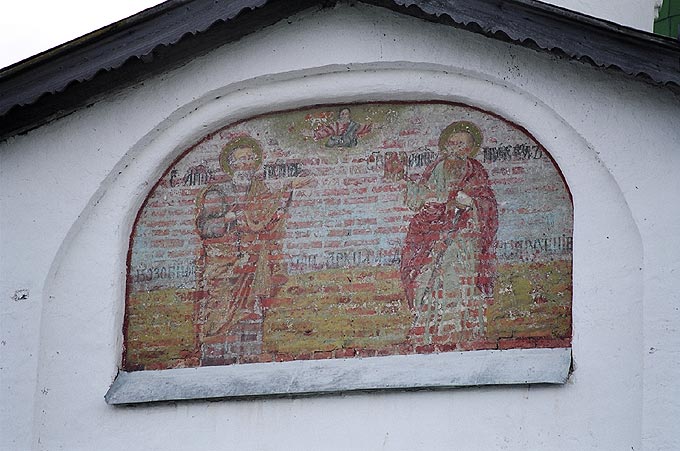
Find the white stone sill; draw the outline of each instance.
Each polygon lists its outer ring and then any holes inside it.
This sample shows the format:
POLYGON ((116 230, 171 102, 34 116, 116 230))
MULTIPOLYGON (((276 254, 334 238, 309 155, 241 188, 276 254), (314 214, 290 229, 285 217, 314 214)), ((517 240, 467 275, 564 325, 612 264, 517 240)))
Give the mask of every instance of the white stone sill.
POLYGON ((534 349, 484 350, 422 355, 401 355, 381 357, 294 361, 176 369, 153 371, 120 372, 105 397, 107 403, 113 405, 200 399, 230 399, 260 396, 287 396, 321 394, 374 390, 399 390, 493 385, 542 384, 564 384, 568 377, 571 364, 571 348, 539 348, 534 349))

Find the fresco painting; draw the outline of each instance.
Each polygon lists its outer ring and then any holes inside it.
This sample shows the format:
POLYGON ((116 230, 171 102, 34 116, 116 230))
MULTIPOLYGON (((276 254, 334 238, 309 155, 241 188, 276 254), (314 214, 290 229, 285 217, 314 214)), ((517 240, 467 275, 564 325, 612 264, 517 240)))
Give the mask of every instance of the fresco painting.
POLYGON ((573 207, 568 189, 549 152, 522 129, 496 115, 469 106, 443 102, 400 102, 320 106, 263 115, 223 127, 186 150, 161 177, 140 210, 131 236, 127 283, 124 367, 127 371, 315 359, 354 358, 491 349, 570 347, 571 337, 573 207))

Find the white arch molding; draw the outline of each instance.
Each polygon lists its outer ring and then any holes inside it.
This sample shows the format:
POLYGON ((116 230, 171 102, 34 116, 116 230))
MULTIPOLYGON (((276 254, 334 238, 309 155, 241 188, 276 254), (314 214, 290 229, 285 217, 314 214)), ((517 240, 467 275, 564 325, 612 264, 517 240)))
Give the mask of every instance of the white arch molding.
MULTIPOLYGON (((84 313, 92 310, 87 301, 96 297, 103 306, 84 340, 100 351, 106 350, 106 363, 94 369, 100 383, 108 384, 118 371, 122 348, 122 323, 124 315, 125 265, 130 235, 135 216, 152 186, 172 161, 185 149, 201 137, 227 124, 261 114, 319 104, 379 101, 416 101, 439 100, 462 103, 494 113, 528 130, 550 153, 561 170, 573 196, 574 208, 574 352, 578 361, 579 341, 579 304, 587 302, 584 296, 595 283, 579 271, 579 264, 592 257, 593 250, 588 248, 588 230, 582 227, 595 212, 579 206, 593 204, 586 201, 595 183, 603 205, 625 205, 620 189, 585 141, 553 111, 531 94, 503 82, 458 69, 429 64, 392 62, 346 66, 330 66, 251 79, 203 94, 195 101, 177 110, 131 149, 102 182, 101 187, 71 229, 51 267, 44 293, 69 293, 68 287, 81 284, 80 296, 72 300, 84 313), (114 281, 93 277, 84 282, 80 275, 96 266, 117 277, 114 281)), ((525 374, 510 375, 506 383, 565 382, 570 363, 570 352, 562 350, 552 356, 561 366, 561 371, 550 380, 533 380, 525 374)), ((41 348, 47 353, 59 336, 62 350, 69 323, 51 321, 42 323, 41 348)), ((441 383, 380 386, 335 387, 332 391, 373 388, 405 388, 409 386, 456 386, 482 383, 479 379, 457 380, 441 383)), ((150 399, 140 392, 116 402, 124 403, 149 400, 178 399, 177 392, 150 399)), ((615 212, 616 222, 634 223, 627 207, 615 212)), ((45 301, 43 318, 55 318, 56 305, 45 301)), ((192 394, 191 398, 232 396, 239 393, 192 394)), ((634 265, 642 255, 634 249, 625 256, 634 265)), ((631 237, 640 250, 640 237, 633 225, 631 237)), ((321 391, 302 384, 298 392, 321 391)), ((50 364, 47 360, 40 372, 51 371, 50 364)), ((175 380, 169 369, 160 373, 175 380)), ((267 394, 247 391, 244 395, 267 394)), ((142 388, 150 382, 141 380, 142 388)), ((447 362, 440 370, 446 372, 447 362)))

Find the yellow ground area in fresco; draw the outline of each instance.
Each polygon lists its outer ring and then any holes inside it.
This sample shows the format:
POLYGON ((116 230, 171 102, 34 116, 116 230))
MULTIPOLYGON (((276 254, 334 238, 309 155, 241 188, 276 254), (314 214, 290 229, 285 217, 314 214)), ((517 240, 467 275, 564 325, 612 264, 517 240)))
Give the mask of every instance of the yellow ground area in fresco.
POLYGON ((194 306, 190 290, 165 289, 156 291, 137 293, 131 296, 128 302, 128 324, 126 344, 126 352, 128 365, 134 366, 141 364, 148 369, 158 367, 164 368, 179 365, 194 351, 195 345, 194 320, 194 306))
MULTIPOLYGON (((405 300, 397 267, 369 267, 349 269, 337 269, 299 275, 289 275, 286 283, 265 310, 262 352, 300 354, 343 349, 359 349, 382 350, 405 342, 412 322, 412 315, 405 300)), ((493 340, 505 338, 569 338, 571 329, 572 270, 570 262, 552 262, 548 264, 506 264, 498 266, 498 276, 495 286, 495 301, 486 309, 486 339, 493 340)), ((133 293, 128 301, 128 326, 126 340, 127 367, 153 369, 197 364, 192 358, 195 352, 194 293, 190 290, 165 289, 151 292, 133 293)))
POLYGON ((555 338, 565 338, 570 336, 571 328, 572 270, 571 261, 557 261, 546 264, 535 263, 507 264, 498 266, 498 278, 495 285, 495 303, 488 307, 486 316, 487 324, 487 335, 489 339, 542 337, 555 338))
POLYGON ((337 269, 291 276, 279 295, 282 299, 288 297, 293 301, 273 305, 266 312, 264 325, 263 350, 267 352, 281 352, 294 354, 352 348, 379 349, 405 341, 412 319, 401 285, 397 269, 389 267, 367 267, 351 269, 337 269))

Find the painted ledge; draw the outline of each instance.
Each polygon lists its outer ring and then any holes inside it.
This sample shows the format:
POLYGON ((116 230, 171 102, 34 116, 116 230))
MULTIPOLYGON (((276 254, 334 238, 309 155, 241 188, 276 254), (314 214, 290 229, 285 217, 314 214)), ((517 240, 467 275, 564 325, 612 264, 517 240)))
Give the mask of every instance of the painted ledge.
POLYGON ((120 372, 105 397, 107 403, 113 405, 199 399, 222 399, 261 396, 281 396, 334 393, 361 390, 382 390, 432 388, 446 388, 470 386, 543 383, 562 384, 566 382, 571 364, 571 349, 567 348, 470 351, 423 355, 403 355, 367 358, 312 360, 176 369, 157 371, 120 372))

